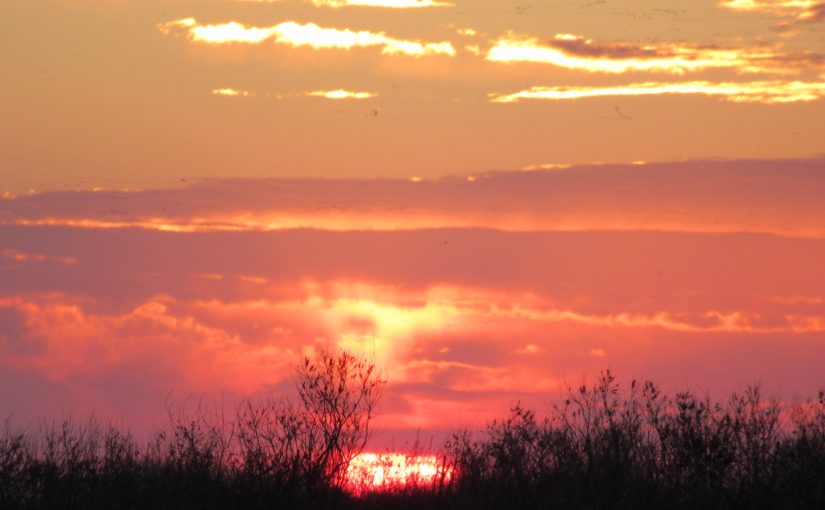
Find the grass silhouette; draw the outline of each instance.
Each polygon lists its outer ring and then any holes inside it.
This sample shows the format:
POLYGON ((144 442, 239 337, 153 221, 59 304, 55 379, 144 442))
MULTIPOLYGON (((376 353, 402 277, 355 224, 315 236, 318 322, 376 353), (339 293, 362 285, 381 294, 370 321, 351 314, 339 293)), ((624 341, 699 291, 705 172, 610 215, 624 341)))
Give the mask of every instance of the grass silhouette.
POLYGON ((633 381, 624 390, 610 372, 604 372, 595 384, 567 389, 566 398, 540 420, 533 411, 516 404, 506 418, 489 423, 483 431, 460 430, 450 435, 439 452, 443 470, 452 474, 428 483, 398 484, 364 492, 348 490, 345 477, 348 460, 362 450, 370 436, 369 424, 384 383, 373 365, 346 353, 321 352, 297 367, 298 399, 247 399, 230 418, 202 404, 170 407, 170 425, 141 445, 127 432, 94 419, 18 428, 8 419, 0 433, 0 509, 55 508, 322 508, 359 509, 386 508, 661 509, 825 509, 825 392, 806 402, 785 403, 764 399, 757 386, 717 403, 687 392, 664 396, 654 383, 633 381))

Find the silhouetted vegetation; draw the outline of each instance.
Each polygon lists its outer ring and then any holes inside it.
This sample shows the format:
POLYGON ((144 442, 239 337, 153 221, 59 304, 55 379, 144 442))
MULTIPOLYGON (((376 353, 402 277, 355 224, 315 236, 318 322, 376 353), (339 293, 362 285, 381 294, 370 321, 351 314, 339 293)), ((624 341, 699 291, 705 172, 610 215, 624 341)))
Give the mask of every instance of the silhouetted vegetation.
POLYGON ((454 505, 463 508, 499 508, 510 505, 521 508, 625 508, 712 509, 825 508, 825 395, 821 391, 816 401, 786 406, 763 398, 757 386, 730 397, 726 403, 715 403, 688 392, 666 397, 652 382, 632 383, 625 394, 608 371, 591 387, 584 385, 570 391, 561 405, 554 406, 550 417, 540 421, 533 412, 516 405, 507 419, 490 424, 483 438, 474 438, 467 432, 454 434, 446 446, 448 454, 459 474, 449 492, 454 505))
POLYGON ((623 390, 608 371, 593 385, 570 389, 564 399, 540 419, 533 411, 516 404, 507 418, 488 425, 484 431, 456 431, 442 447, 445 475, 432 484, 410 484, 357 495, 347 491, 345 475, 348 460, 365 446, 370 436, 369 424, 384 382, 371 364, 347 354, 322 352, 315 359, 305 359, 296 374, 298 398, 247 400, 228 418, 217 408, 190 402, 170 409, 170 426, 142 446, 127 432, 94 420, 18 429, 9 420, 0 434, 0 508, 459 508, 592 509, 624 508, 713 509, 825 509, 825 393, 811 401, 789 404, 765 399, 756 386, 719 404, 687 392, 666 396, 652 382, 632 383, 623 390))
POLYGON ((342 489, 348 459, 362 450, 370 435, 369 425, 384 383, 374 365, 349 354, 320 351, 311 359, 306 357, 296 370, 297 398, 264 398, 242 402, 232 417, 224 416, 222 408, 187 401, 179 406, 169 405, 170 426, 141 447, 130 434, 93 420, 81 423, 68 420, 58 425, 42 424, 31 430, 16 430, 8 420, 0 438, 0 509, 29 508, 323 508, 339 505, 348 498, 342 489))

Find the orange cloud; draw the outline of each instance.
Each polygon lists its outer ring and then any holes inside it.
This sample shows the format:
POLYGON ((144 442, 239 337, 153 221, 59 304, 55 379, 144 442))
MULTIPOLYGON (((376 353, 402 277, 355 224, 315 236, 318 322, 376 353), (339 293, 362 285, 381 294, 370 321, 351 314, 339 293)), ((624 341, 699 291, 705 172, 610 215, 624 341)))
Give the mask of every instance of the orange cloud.
POLYGON ((617 43, 599 43, 581 36, 569 34, 556 34, 553 39, 546 43, 534 38, 510 34, 497 40, 486 54, 486 60, 494 62, 529 62, 549 64, 559 67, 596 73, 609 73, 616 74, 634 71, 659 72, 678 75, 711 69, 730 69, 738 72, 757 73, 775 73, 786 74, 798 71, 805 62, 822 60, 818 55, 802 55, 792 56, 784 55, 771 48, 739 49, 725 49, 663 43, 652 45, 617 43))
POLYGON ((358 7, 375 7, 404 9, 419 8, 442 7, 452 7, 454 4, 447 2, 443 2, 436 0, 310 0, 315 6, 336 8, 353 6, 358 7))
POLYGON ((220 88, 218 89, 213 89, 211 92, 213 95, 231 97, 249 97, 253 95, 252 93, 248 91, 235 89, 231 88, 220 88))
POLYGON ((53 295, 34 301, 16 297, 0 298, 0 310, 16 310, 25 317, 26 338, 15 339, 18 349, 0 351, 0 365, 38 371, 56 383, 71 384, 79 378, 92 379, 103 377, 137 363, 149 374, 166 370, 162 377, 175 379, 174 386, 205 391, 228 389, 235 391, 254 391, 288 373, 290 360, 297 360, 300 352, 287 346, 265 345, 252 346, 244 344, 238 336, 219 328, 207 326, 192 316, 176 315, 170 308, 176 303, 173 298, 161 297, 145 302, 125 314, 105 314, 89 312, 79 301, 68 296, 53 295), (214 379, 214 373, 221 373, 220 381, 214 379))
MULTIPOLYGON (((551 322, 567 321, 596 326, 639 328, 658 328, 679 332, 704 333, 738 333, 761 334, 786 333, 808 333, 825 331, 825 317, 813 316, 802 317, 788 314, 784 318, 782 324, 774 326, 760 326, 758 316, 749 316, 740 312, 723 313, 715 310, 692 316, 686 316, 664 312, 649 314, 637 314, 623 313, 603 315, 584 314, 569 310, 537 310, 523 309, 517 306, 503 314, 509 318, 523 317, 535 320, 551 322)), ((497 309, 491 313, 498 313, 497 309)))
POLYGON ((742 12, 760 12, 767 13, 779 16, 792 17, 800 21, 822 21, 825 17, 825 3, 820 0, 721 0, 718 5, 725 9, 742 12))
POLYGON ((78 260, 72 257, 38 254, 34 253, 28 253, 12 249, 2 249, 0 252, 0 258, 18 262, 48 262, 66 265, 75 265, 78 260))
POLYGON ((561 100, 614 96, 686 95, 700 95, 716 97, 726 101, 774 104, 816 101, 825 97, 825 83, 792 81, 724 82, 693 81, 673 83, 661 82, 648 82, 608 87, 575 87, 557 86, 553 87, 535 86, 530 89, 509 94, 491 94, 490 98, 492 102, 511 103, 526 99, 561 100))
POLYGON ((185 18, 159 24, 158 29, 166 35, 182 31, 194 42, 209 44, 259 44, 270 41, 295 47, 310 47, 316 49, 346 49, 370 47, 378 47, 384 55, 403 55, 419 57, 430 55, 443 55, 454 56, 456 52, 450 42, 427 42, 399 39, 388 36, 383 32, 359 31, 344 29, 322 27, 314 23, 301 24, 290 20, 270 27, 258 27, 248 26, 234 21, 215 25, 201 25, 193 18, 185 18))

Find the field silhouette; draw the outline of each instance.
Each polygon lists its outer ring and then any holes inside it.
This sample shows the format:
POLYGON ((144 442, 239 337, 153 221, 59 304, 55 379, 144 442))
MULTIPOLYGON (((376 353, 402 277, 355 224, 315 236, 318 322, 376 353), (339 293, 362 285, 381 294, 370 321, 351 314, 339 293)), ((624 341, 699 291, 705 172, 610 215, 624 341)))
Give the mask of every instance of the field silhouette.
POLYGON ((545 419, 517 404, 505 418, 489 423, 484 430, 460 430, 451 434, 438 453, 440 475, 428 481, 358 488, 346 475, 349 460, 364 449, 371 434, 370 424, 385 381, 372 363, 344 352, 320 351, 304 360, 296 369, 297 398, 248 398, 229 416, 203 405, 171 407, 169 425, 142 444, 127 431, 92 418, 84 421, 68 420, 21 428, 8 418, 0 435, 0 509, 76 508, 271 508, 302 508, 370 509, 374 508, 675 509, 825 509, 825 392, 820 391, 816 399, 795 403, 764 399, 757 385, 717 403, 689 392, 664 395, 653 382, 632 381, 623 387, 610 372, 604 372, 594 384, 571 388, 545 419))

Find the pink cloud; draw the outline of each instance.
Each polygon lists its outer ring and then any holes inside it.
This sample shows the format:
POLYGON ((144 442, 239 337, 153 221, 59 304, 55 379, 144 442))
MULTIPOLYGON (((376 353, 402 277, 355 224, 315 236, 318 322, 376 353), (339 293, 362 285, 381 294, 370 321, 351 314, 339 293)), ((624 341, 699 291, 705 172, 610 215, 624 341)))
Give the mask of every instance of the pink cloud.
MULTIPOLYGON (((437 429, 453 427, 460 418, 487 419, 501 411, 507 401, 516 398, 539 402, 556 396, 569 380, 608 367, 629 375, 657 374, 665 384, 678 384, 691 373, 706 374, 697 380, 726 390, 753 376, 775 385, 799 391, 804 384, 815 384, 822 347, 817 339, 825 328, 825 309, 804 318, 787 316, 779 323, 763 323, 755 311, 710 312, 695 318, 679 313, 593 315, 555 308, 551 298, 466 288, 433 288, 416 292, 393 292, 391 288, 339 282, 324 287, 296 285, 286 298, 237 301, 205 301, 156 296, 123 313, 95 312, 89 300, 58 294, 8 296, 0 300, 0 324, 4 324, 0 364, 18 379, 35 378, 48 395, 64 393, 84 408, 110 415, 126 402, 141 403, 146 418, 162 423, 165 397, 171 392, 178 395, 252 394, 276 388, 288 392, 292 364, 312 345, 333 345, 354 350, 374 359, 389 377, 386 414, 378 422, 386 429, 425 427, 437 429)), ((8 395, 0 405, 11 406, 15 397, 8 395)))
POLYGON ((494 173, 434 181, 208 181, 185 189, 131 193, 52 193, 7 200, 2 203, 0 240, 0 408, 28 417, 65 411, 120 417, 145 429, 164 421, 167 396, 207 395, 231 402, 240 394, 291 391, 290 366, 308 347, 330 344, 367 354, 385 369, 390 381, 378 423, 391 436, 402 429, 442 430, 498 417, 514 400, 539 404, 553 398, 565 384, 608 367, 625 377, 652 377, 677 390, 686 383, 723 392, 756 379, 782 391, 808 393, 820 384, 825 324, 825 238, 815 233, 821 226, 821 162, 801 162, 596 166, 549 171, 494 173), (256 229, 206 229, 196 232, 141 227, 137 223, 164 213, 163 222, 184 222, 193 217, 256 218, 274 211, 305 214, 410 217, 425 211, 442 227, 454 216, 479 219, 476 227, 363 229, 359 223, 335 229, 256 229), (25 224, 45 217, 108 222, 114 215, 123 218, 119 228, 25 224), (491 228, 525 216, 546 227, 491 228), (621 228, 600 228, 612 217, 621 217, 621 228))

